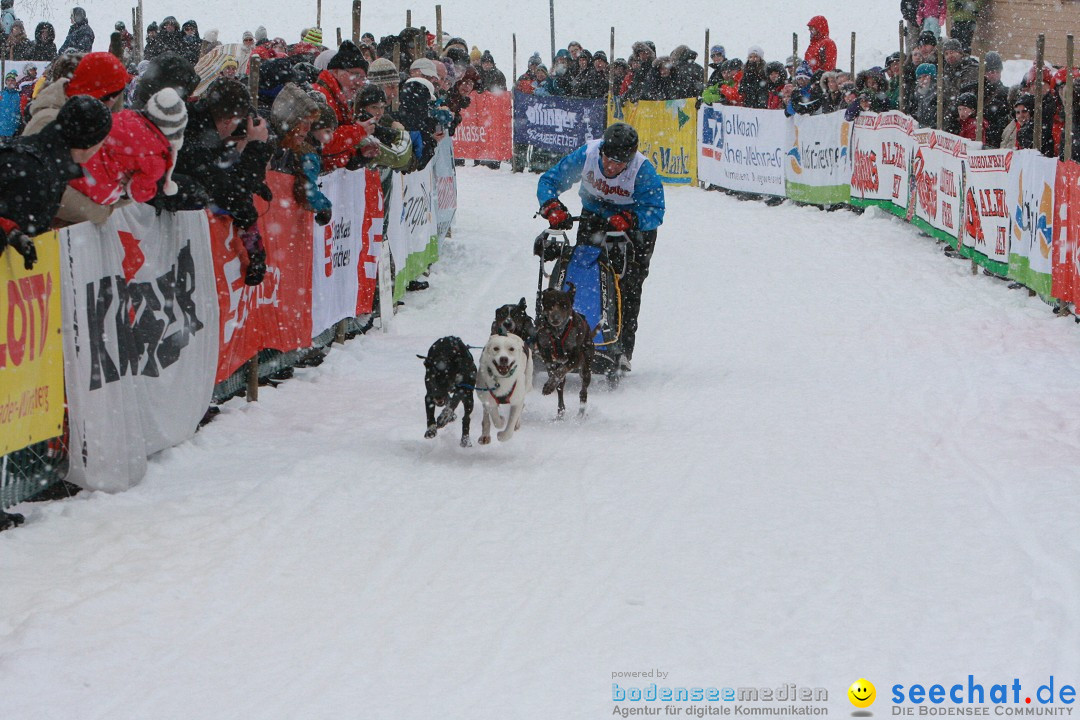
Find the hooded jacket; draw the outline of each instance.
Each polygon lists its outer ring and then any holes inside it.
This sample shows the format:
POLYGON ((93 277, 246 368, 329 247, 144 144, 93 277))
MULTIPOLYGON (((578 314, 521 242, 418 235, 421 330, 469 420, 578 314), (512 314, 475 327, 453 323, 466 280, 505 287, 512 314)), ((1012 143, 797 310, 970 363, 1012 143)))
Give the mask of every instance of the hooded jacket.
POLYGON ((817 38, 811 41, 806 50, 804 57, 816 77, 823 72, 836 70, 837 48, 835 43, 829 36, 829 28, 827 19, 820 15, 814 17, 807 23, 808 27, 815 29, 818 34, 817 38))
POLYGON ((322 147, 322 155, 327 169, 345 168, 356 154, 361 141, 368 136, 364 128, 356 123, 352 105, 343 95, 341 86, 330 70, 320 72, 318 80, 314 88, 326 98, 327 104, 334 112, 338 122, 338 126, 331 140, 322 147))
POLYGON ((164 135, 151 121, 138 111, 124 110, 113 115, 112 128, 101 150, 84 165, 85 176, 72 181, 70 186, 99 205, 113 205, 126 193, 134 202, 147 203, 158 193, 158 183, 172 164, 171 147, 164 135))
POLYGON ((55 59, 58 53, 55 41, 55 30, 51 23, 45 22, 41 22, 36 26, 35 33, 35 37, 31 47, 29 60, 43 62, 50 62, 55 59))

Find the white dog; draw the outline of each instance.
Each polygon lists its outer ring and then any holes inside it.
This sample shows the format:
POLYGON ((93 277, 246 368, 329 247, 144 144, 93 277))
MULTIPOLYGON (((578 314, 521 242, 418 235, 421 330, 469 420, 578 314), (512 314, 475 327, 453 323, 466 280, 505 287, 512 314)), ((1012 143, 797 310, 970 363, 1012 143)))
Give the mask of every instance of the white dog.
POLYGON ((483 407, 482 433, 478 443, 483 445, 491 442, 490 431, 493 422, 498 432, 499 441, 508 441, 520 426, 520 420, 526 396, 532 388, 533 370, 531 355, 526 350, 522 339, 515 335, 491 335, 481 354, 476 378, 476 390, 483 407), (509 405, 509 415, 504 421, 499 409, 499 405, 509 405))

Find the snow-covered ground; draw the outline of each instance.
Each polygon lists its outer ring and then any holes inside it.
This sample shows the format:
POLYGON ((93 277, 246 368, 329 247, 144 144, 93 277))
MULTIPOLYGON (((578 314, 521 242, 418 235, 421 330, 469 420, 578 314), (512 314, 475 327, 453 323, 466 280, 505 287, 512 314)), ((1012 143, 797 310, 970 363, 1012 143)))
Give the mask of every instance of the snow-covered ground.
POLYGON ((846 687, 861 676, 878 684, 877 716, 886 716, 889 684, 965 681, 1041 683, 1080 680, 1080 490, 1080 329, 1035 300, 942 255, 940 246, 893 218, 744 202, 696 189, 672 189, 645 296, 634 371, 615 392, 596 383, 586 420, 554 422, 555 398, 530 395, 521 430, 509 443, 461 449, 456 425, 432 441, 423 439, 423 370, 415 356, 444 334, 482 345, 495 307, 536 293, 534 177, 468 167, 460 172, 460 219, 425 292, 408 294, 389 335, 373 332, 332 351, 327 361, 247 404, 236 399, 192 441, 159 455, 142 485, 118 496, 84 493, 68 501, 23 505, 27 526, 0 536, 0 716, 5 720, 199 718, 531 719, 611 717, 613 672, 661 669, 672 686, 825 686, 832 714, 847 715, 846 687))

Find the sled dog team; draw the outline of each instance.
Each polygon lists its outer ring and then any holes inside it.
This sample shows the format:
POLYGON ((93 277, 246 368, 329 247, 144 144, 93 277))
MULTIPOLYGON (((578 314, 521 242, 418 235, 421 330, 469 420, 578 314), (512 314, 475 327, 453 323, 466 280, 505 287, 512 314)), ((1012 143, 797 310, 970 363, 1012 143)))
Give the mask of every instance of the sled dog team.
POLYGON ((425 437, 430 439, 456 418, 455 410, 460 403, 463 409, 461 447, 471 446, 470 425, 474 391, 483 406, 482 431, 478 441, 482 446, 490 443, 492 426, 498 431, 499 441, 508 441, 519 428, 526 397, 533 385, 534 352, 549 374, 541 394, 558 393, 558 418, 565 415, 564 392, 567 373, 576 372, 581 376, 579 416, 584 416, 590 382, 595 330, 582 315, 573 309, 575 290, 571 284, 568 290, 546 289, 541 295, 541 311, 535 321, 528 315, 526 299, 497 308, 491 327, 491 335, 481 353, 479 363, 474 363, 469 347, 458 337, 443 337, 433 343, 426 356, 417 356, 424 360, 426 393, 425 402, 427 426, 425 437), (435 410, 437 406, 444 408, 436 419, 435 410), (505 418, 500 408, 509 407, 505 418))

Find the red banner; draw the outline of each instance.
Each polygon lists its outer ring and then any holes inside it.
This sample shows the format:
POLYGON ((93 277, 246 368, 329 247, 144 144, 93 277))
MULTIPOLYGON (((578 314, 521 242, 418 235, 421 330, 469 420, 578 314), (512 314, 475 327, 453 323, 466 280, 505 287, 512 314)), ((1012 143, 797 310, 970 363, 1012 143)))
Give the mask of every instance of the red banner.
POLYGON ((293 176, 276 172, 267 172, 266 181, 275 199, 270 203, 254 198, 260 217, 258 225, 267 253, 267 270, 262 284, 253 287, 245 285, 241 241, 233 231, 231 218, 208 214, 220 310, 220 344, 216 382, 225 380, 261 349, 272 348, 283 352, 311 346, 312 214, 298 209, 293 197, 293 176))
POLYGON ((1053 223, 1053 239, 1052 296, 1066 302, 1080 303, 1080 252, 1077 247, 1080 242, 1080 164, 1071 161, 1058 163, 1056 176, 1055 203, 1056 216, 1053 223))
POLYGON ((486 92, 470 94, 471 105, 461 111, 462 121, 453 135, 454 156, 461 159, 510 161, 512 154, 512 93, 506 92, 497 93, 486 92))
POLYGON ((363 210, 361 255, 358 267, 358 289, 356 309, 356 316, 372 313, 377 283, 377 273, 378 259, 383 239, 383 229, 384 215, 380 171, 366 170, 363 210))

